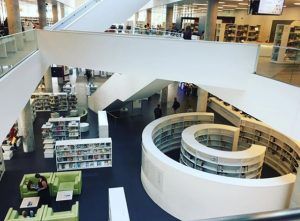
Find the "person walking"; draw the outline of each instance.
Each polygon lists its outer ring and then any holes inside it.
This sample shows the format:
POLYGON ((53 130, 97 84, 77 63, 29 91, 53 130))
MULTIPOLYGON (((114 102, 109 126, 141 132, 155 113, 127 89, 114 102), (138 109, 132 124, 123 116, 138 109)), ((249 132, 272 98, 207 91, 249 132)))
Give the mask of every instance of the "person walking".
POLYGON ((180 103, 178 102, 176 97, 175 96, 174 101, 172 107, 172 108, 174 112, 175 114, 177 110, 180 106, 180 103))
POLYGON ((162 117, 162 108, 161 110, 160 105, 159 103, 155 109, 154 108, 154 113, 155 119, 157 119, 161 117, 162 117))
POLYGON ((42 176, 39 174, 35 174, 35 178, 39 179, 38 180, 38 195, 40 198, 40 205, 50 205, 50 195, 49 186, 46 177, 42 176))

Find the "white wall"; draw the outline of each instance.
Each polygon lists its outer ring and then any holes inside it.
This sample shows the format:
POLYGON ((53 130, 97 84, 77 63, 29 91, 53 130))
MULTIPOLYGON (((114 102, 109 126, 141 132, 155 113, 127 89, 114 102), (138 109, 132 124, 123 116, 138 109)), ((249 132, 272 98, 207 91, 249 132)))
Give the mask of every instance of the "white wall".
POLYGON ((199 83, 227 88, 243 90, 244 77, 254 73, 255 69, 258 45, 235 44, 218 42, 191 41, 187 41, 180 39, 167 39, 163 38, 120 35, 97 33, 79 33, 38 31, 39 47, 44 57, 49 63, 60 64, 97 70, 101 70, 143 77, 150 76, 154 79, 160 79, 193 82, 195 81, 199 83))
POLYGON ((144 5, 149 1, 147 0, 141 0, 137 1, 127 0, 106 0, 102 1, 99 1, 96 3, 83 14, 78 17, 75 17, 72 22, 69 23, 65 29, 66 30, 86 31, 90 31, 97 32, 97 31, 102 32, 109 28, 112 24, 117 23, 125 23, 128 18, 129 18, 136 12, 144 5))
POLYGON ((99 110, 102 110, 112 103, 117 100, 123 101, 130 100, 135 100, 147 97, 155 93, 155 92, 159 92, 162 88, 171 83, 170 81, 160 80, 155 80, 152 76, 148 76, 140 77, 133 74, 132 75, 124 74, 120 74, 116 73, 111 77, 102 85, 97 90, 89 99, 89 108, 96 112, 99 110))
POLYGON ((0 79, 0 101, 1 105, 0 114, 0 140, 3 140, 18 117, 22 109, 24 108, 41 79, 46 72, 49 66, 42 60, 39 52, 35 52, 35 53, 13 69, 6 75, 0 79))
MULTIPOLYGON (((292 174, 274 178, 262 179, 243 179, 233 178, 215 175, 193 169, 185 166, 171 159, 162 153, 154 144, 152 140, 152 132, 157 124, 155 120, 144 129, 142 137, 143 150, 142 153, 142 166, 141 175, 142 183, 146 191, 153 201, 166 211, 181 220, 196 220, 233 215, 283 209, 288 208, 291 195, 296 176, 292 174)), ((158 121, 163 121, 162 117, 158 121)))
POLYGON ((39 46, 44 58, 49 63, 62 64, 77 67, 108 71, 136 76, 136 79, 146 77, 183 82, 190 82, 198 85, 208 91, 261 120, 283 133, 295 139, 300 139, 300 101, 300 88, 289 85, 253 74, 256 61, 257 45, 222 43, 214 42, 190 41, 145 37, 118 36, 109 34, 103 34, 71 33, 38 31, 39 46))
POLYGON ((235 23, 238 24, 260 25, 261 25, 261 29, 259 41, 264 42, 269 39, 273 20, 300 20, 300 8, 298 7, 290 7, 288 8, 284 8, 282 15, 278 16, 274 16, 250 15, 247 14, 247 10, 236 10, 235 17, 236 18, 235 23))

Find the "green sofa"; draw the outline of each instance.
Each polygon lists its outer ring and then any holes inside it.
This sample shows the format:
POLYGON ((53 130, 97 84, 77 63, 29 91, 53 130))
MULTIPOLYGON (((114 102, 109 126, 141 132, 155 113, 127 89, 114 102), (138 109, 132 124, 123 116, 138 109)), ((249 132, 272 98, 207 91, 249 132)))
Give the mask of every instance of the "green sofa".
MULTIPOLYGON (((23 178, 19 186, 21 198, 30 197, 34 197, 38 195, 37 192, 38 191, 31 191, 27 189, 27 184, 29 180, 34 181, 32 182, 37 183, 39 179, 35 178, 35 174, 24 174, 23 178)), ((50 194, 51 192, 51 184, 53 176, 53 173, 40 173, 41 175, 46 177, 50 190, 50 194)))
POLYGON ((50 192, 52 196, 56 196, 58 191, 71 190, 73 190, 73 195, 77 195, 81 194, 82 184, 82 172, 80 171, 68 171, 66 172, 58 172, 54 173, 52 180, 52 186, 51 184, 52 189, 50 192))
POLYGON ((9 209, 5 218, 4 221, 24 221, 28 220, 35 221, 41 221, 42 219, 43 214, 45 209, 45 205, 42 206, 42 207, 38 209, 36 215, 35 213, 35 217, 25 218, 21 215, 18 214, 18 211, 14 210, 11 208, 9 209))
POLYGON ((45 206, 45 209, 43 214, 42 221, 78 221, 79 219, 79 205, 78 200, 72 207, 71 211, 55 212, 53 212, 53 210, 51 207, 45 206))

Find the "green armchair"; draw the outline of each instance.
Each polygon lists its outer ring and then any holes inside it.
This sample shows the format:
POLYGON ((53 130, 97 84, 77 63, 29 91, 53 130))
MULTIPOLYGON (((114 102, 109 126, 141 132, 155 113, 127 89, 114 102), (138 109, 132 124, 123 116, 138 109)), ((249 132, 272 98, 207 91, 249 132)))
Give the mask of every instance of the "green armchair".
POLYGON ((79 205, 78 200, 72 207, 71 211, 55 212, 53 212, 53 210, 51 207, 45 206, 45 209, 43 214, 42 221, 79 221, 79 205))
MULTIPOLYGON (((27 189, 27 184, 29 180, 34 181, 32 182, 37 183, 39 179, 35 178, 35 174, 24 174, 24 175, 21 182, 19 186, 21 198, 30 197, 34 197, 38 195, 37 192, 38 191, 31 191, 27 189)), ((54 173, 40 173, 41 175, 46 177, 50 190, 51 193, 51 185, 53 174, 54 173)))
POLYGON ((82 184, 82 172, 80 171, 68 171, 66 172, 58 172, 54 173, 52 180, 52 191, 50 191, 52 196, 56 196, 58 191, 71 190, 73 190, 73 195, 79 195, 81 194, 82 184))
POLYGON ((14 210, 11 208, 9 209, 5 218, 4 221, 24 221, 28 220, 35 221, 40 221, 42 220, 43 212, 44 214, 45 205, 42 206, 42 207, 38 209, 36 215, 35 213, 35 217, 25 218, 21 215, 18 214, 18 211, 14 210))

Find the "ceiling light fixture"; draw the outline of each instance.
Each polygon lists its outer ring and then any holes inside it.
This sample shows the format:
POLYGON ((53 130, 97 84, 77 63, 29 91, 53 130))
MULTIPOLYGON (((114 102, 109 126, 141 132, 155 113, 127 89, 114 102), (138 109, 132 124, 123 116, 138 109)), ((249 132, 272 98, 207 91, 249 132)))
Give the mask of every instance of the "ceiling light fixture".
POLYGON ((292 4, 299 6, 300 4, 300 2, 296 2, 292 4))
POLYGON ((237 3, 240 5, 248 5, 248 3, 237 3))
POLYGON ((242 8, 238 7, 235 9, 243 10, 247 10, 249 8, 242 8))
POLYGON ((219 3, 221 4, 225 4, 225 2, 220 1, 219 3))
POLYGON ((237 7, 237 5, 225 5, 222 7, 237 7))

